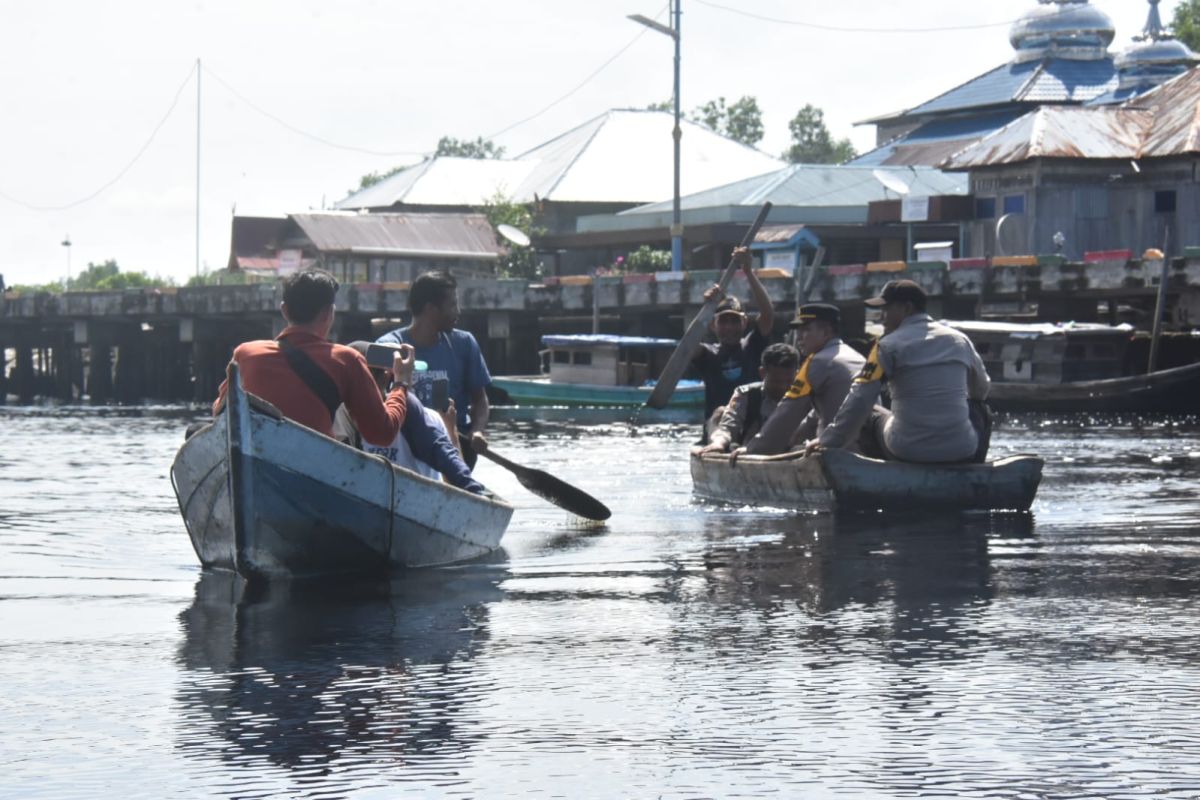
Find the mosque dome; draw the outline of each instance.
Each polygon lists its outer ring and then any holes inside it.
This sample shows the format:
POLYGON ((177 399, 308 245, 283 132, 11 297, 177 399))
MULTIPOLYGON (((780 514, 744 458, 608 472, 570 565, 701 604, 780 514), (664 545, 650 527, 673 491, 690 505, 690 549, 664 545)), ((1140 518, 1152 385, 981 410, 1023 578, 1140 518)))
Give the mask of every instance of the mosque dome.
POLYGON ((1159 0, 1150 0, 1150 13, 1142 34, 1135 38, 1135 42, 1116 57, 1115 62, 1119 75, 1119 89, 1147 88, 1159 84, 1186 71, 1199 62, 1200 58, 1183 43, 1174 38, 1162 24, 1158 9, 1159 0))
POLYGON ((1110 18, 1102 11, 1083 0, 1039 0, 1039 6, 1028 12, 1015 22, 1010 30, 1010 41, 1016 52, 1015 60, 1019 63, 1050 57, 1077 60, 1099 60, 1108 57, 1108 48, 1115 37, 1115 28, 1110 18))

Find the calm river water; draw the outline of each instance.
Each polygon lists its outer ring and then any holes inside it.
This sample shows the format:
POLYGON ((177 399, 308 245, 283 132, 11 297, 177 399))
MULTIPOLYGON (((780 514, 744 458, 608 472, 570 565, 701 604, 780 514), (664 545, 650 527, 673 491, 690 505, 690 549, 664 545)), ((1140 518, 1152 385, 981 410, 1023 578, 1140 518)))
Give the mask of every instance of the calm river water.
POLYGON ((614 417, 549 413, 541 420, 500 415, 493 445, 513 460, 553 471, 604 499, 616 512, 606 527, 584 527, 524 492, 508 474, 484 462, 481 479, 519 505, 502 552, 482 563, 412 574, 390 583, 325 589, 283 585, 243 592, 226 575, 201 573, 183 528, 167 476, 187 410, 0 409, 0 795, 6 798, 331 797, 961 797, 1066 798, 1200 797, 1200 424, 1176 421, 1014 419, 997 431, 993 453, 1042 452, 1048 462, 1033 517, 824 517, 717 507, 693 501, 685 456, 696 426, 662 421, 633 428, 614 417))

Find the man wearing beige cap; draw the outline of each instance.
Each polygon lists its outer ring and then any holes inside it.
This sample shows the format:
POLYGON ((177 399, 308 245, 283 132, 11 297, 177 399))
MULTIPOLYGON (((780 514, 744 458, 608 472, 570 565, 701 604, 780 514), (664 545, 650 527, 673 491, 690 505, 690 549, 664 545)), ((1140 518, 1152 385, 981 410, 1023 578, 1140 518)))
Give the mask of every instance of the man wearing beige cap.
POLYGON ((861 372, 865 358, 839 338, 840 312, 837 306, 821 303, 802 304, 790 327, 798 331, 800 345, 805 358, 784 399, 763 425, 761 431, 747 442, 743 452, 751 454, 770 455, 787 452, 795 445, 803 446, 809 438, 818 435, 833 419, 847 395, 855 376, 861 372))
POLYGON ((815 439, 809 442, 806 450, 844 448, 855 444, 864 425, 871 424, 878 444, 889 459, 929 463, 982 461, 986 453, 987 431, 981 414, 972 419, 971 402, 982 405, 991 384, 982 361, 967 336, 932 320, 926 312, 926 292, 911 280, 888 281, 879 296, 865 301, 868 306, 882 309, 884 334, 876 344, 832 423, 815 439), (891 413, 872 412, 886 380, 891 397, 891 413))

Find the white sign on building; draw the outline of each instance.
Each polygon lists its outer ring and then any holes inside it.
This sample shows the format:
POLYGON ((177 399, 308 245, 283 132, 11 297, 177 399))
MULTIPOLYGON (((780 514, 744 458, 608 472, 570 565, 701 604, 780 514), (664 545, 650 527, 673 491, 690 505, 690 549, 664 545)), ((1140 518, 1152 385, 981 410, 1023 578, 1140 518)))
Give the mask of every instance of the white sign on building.
POLYGON ((929 196, 905 196, 901 201, 901 222, 923 222, 928 221, 929 215, 929 196))

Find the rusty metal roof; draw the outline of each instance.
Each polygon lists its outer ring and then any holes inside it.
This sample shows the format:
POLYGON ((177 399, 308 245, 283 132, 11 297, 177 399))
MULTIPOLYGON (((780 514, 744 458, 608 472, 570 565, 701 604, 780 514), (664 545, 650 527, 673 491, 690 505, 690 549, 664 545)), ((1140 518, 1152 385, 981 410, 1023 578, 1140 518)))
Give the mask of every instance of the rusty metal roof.
POLYGON ((294 214, 290 217, 318 251, 325 252, 346 252, 385 256, 427 256, 470 259, 495 260, 507 250, 497 242, 491 225, 482 213, 392 213, 362 214, 343 212, 294 214))
POLYGON ((958 170, 1015 163, 1036 158, 1134 159, 1179 156, 1200 151, 1200 68, 1195 68, 1156 88, 1118 106, 1074 108, 1045 107, 1024 116, 952 156, 941 164, 943 169, 958 170))
POLYGON ((1136 157, 1139 145, 1152 120, 1152 115, 1145 111, 1105 107, 1083 108, 1044 107, 1022 117, 947 159, 941 166, 946 170, 960 170, 975 167, 1016 163, 1036 158, 1128 159, 1136 157))

